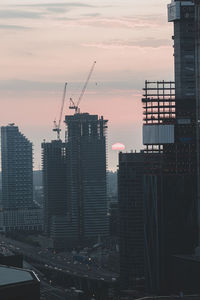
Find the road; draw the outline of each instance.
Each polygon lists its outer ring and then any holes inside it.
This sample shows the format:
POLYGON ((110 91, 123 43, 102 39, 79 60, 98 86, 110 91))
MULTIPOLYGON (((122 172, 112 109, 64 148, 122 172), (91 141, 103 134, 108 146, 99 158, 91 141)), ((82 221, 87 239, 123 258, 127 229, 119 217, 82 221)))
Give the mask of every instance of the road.
POLYGON ((27 269, 34 271, 37 275, 40 280, 40 282, 41 300, 64 300, 66 299, 65 295, 65 291, 64 289, 55 287, 51 285, 46 281, 44 279, 44 274, 42 273, 36 268, 30 264, 25 261, 23 262, 23 266, 26 270, 27 269))
POLYGON ((0 240, 4 242, 10 250, 16 253, 22 254, 29 259, 34 260, 42 264, 47 268, 53 268, 56 270, 64 271, 72 275, 82 277, 86 277, 89 279, 102 280, 109 283, 115 281, 118 276, 118 274, 105 270, 96 265, 92 264, 88 265, 84 263, 78 263, 73 261, 71 253, 65 253, 61 255, 51 251, 47 249, 41 249, 40 247, 36 247, 8 238, 4 236, 0 236, 0 240))
MULTIPOLYGON (((66 298, 66 294, 64 289, 62 288, 55 287, 50 284, 49 283, 46 278, 46 282, 44 279, 45 278, 44 274, 40 272, 40 271, 30 264, 25 261, 23 261, 23 268, 25 269, 34 271, 39 279, 40 280, 40 284, 41 300, 65 300, 66 298)), ((4 255, 5 256, 9 256, 13 255, 13 252, 10 250, 14 248, 13 247, 10 243, 8 244, 0 239, 0 253, 4 255)))

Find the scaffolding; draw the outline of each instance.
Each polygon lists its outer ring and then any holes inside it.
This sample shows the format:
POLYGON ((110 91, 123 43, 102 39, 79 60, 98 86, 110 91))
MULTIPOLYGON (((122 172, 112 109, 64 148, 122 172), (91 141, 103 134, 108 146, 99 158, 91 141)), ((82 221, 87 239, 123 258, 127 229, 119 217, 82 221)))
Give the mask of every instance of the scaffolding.
MULTIPOLYGON (((145 86, 142 91, 144 91, 142 101, 143 105, 144 125, 169 125, 175 124, 176 113, 175 94, 175 83, 172 81, 149 81, 145 80, 145 86)), ((159 143, 157 145, 154 143, 150 143, 145 146, 144 153, 163 153, 163 145, 159 143)))
POLYGON ((158 81, 154 82, 150 81, 145 81, 145 85, 143 97, 142 99, 144 112, 143 111, 144 116, 144 120, 145 124, 174 124, 175 114, 176 109, 175 106, 175 83, 172 81, 158 81))

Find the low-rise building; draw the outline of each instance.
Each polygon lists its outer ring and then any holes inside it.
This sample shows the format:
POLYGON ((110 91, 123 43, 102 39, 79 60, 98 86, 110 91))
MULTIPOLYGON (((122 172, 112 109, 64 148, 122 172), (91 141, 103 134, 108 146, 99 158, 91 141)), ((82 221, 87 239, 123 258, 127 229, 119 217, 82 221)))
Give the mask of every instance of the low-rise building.
POLYGON ((33 300, 40 300, 40 282, 38 278, 34 272, 17 268, 10 267, 4 266, 0 266, 0 299, 5 300, 28 300, 26 299, 33 300))
POLYGON ((31 209, 20 209, 4 210, 0 211, 0 232, 22 231, 33 231, 31 232, 38 231, 42 231, 43 227, 43 213, 42 209, 38 208, 35 208, 31 209))

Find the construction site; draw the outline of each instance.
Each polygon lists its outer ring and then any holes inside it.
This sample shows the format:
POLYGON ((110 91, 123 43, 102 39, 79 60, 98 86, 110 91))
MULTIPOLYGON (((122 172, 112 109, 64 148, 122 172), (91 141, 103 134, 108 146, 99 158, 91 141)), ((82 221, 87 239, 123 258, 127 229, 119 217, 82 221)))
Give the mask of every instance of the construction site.
POLYGON ((74 114, 64 116, 66 125, 65 134, 65 141, 61 142, 60 135, 64 106, 66 99, 66 93, 67 83, 65 83, 64 88, 59 119, 58 123, 54 122, 54 130, 57 134, 57 140, 47 143, 42 143, 43 154, 44 187, 45 221, 46 234, 55 241, 55 247, 60 247, 71 248, 83 245, 87 246, 91 243, 95 243, 100 239, 107 237, 109 228, 107 213, 107 194, 106 171, 106 140, 107 120, 104 120, 103 116, 92 115, 80 112, 80 103, 83 97, 92 74, 96 63, 95 60, 90 70, 77 101, 71 98, 70 99, 69 109, 73 110, 74 114))
POLYGON ((200 100, 200 1, 192 1, 172 0, 168 7, 168 21, 174 24, 174 33, 172 37, 174 52, 174 81, 145 81, 142 100, 143 110, 143 139, 144 149, 139 153, 121 154, 119 168, 119 195, 121 228, 120 232, 121 256, 120 275, 123 290, 134 289, 144 289, 148 295, 157 295, 186 294, 199 294, 200 290, 198 280, 199 276, 200 210, 200 146, 199 142, 200 100), (132 235, 126 236, 123 228, 127 227, 132 226, 132 235), (142 245, 144 246, 144 262, 139 255, 142 245), (144 266, 143 273, 137 266, 140 257, 141 262, 140 266, 144 266), (132 218, 138 219, 137 230, 133 222, 132 218), (126 190, 123 184, 123 176, 127 176, 126 183, 126 190), (135 196, 136 191, 141 193, 143 197, 135 196), (128 215, 127 221, 125 217, 125 209, 128 215), (144 224, 144 233, 140 228, 144 224), (128 252, 131 246, 134 252, 128 252), (141 236, 136 236, 139 231, 141 236))

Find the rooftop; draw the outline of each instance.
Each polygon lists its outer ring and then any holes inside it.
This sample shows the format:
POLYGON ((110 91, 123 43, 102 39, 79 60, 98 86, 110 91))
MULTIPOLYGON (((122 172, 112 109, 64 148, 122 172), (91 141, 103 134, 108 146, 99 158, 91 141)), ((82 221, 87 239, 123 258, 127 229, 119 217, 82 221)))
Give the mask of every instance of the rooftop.
POLYGON ((10 267, 0 265, 0 287, 6 285, 14 284, 19 283, 31 281, 38 281, 38 279, 34 273, 34 272, 26 270, 10 267))

